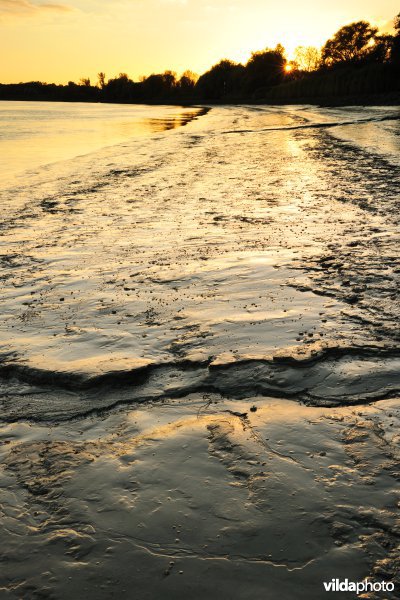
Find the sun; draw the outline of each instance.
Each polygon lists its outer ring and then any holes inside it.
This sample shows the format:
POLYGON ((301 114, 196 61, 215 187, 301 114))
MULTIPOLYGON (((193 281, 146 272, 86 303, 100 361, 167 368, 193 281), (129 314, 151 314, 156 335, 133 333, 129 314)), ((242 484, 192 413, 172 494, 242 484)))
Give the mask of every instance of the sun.
POLYGON ((286 64, 284 69, 285 69, 286 74, 287 73, 289 73, 293 70, 293 66, 289 64, 286 64))

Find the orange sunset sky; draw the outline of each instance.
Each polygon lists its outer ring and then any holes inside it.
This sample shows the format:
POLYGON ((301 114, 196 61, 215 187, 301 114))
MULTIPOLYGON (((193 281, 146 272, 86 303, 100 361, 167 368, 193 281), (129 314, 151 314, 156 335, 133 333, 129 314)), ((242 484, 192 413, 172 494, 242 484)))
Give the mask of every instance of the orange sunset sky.
POLYGON ((0 83, 38 80, 61 83, 89 76, 95 82, 97 72, 104 71, 108 78, 124 71, 136 80, 140 75, 171 69, 180 73, 188 68, 200 74, 223 57, 245 62, 252 51, 275 46, 279 41, 287 49, 289 57, 297 45, 311 45, 320 46, 341 26, 356 20, 365 19, 378 26, 383 31, 390 31, 392 19, 400 10, 399 0, 310 0, 278 2, 270 0, 60 0, 39 1, 31 0, 0 0, 0 50, 2 58, 0 65, 0 83))

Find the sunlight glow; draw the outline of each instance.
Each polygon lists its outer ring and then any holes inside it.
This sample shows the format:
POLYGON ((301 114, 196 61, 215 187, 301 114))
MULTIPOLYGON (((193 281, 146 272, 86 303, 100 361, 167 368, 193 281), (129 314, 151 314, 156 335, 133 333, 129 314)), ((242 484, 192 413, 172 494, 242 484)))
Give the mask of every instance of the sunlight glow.
POLYGON ((95 83, 100 70, 109 78, 124 72, 137 81, 142 74, 161 73, 168 69, 181 73, 189 69, 200 75, 223 58, 246 63, 252 52, 276 47, 279 42, 285 47, 287 58, 291 58, 297 46, 314 46, 319 48, 343 25, 363 19, 380 26, 380 30, 391 32, 393 19, 399 9, 397 0, 342 0, 323 6, 316 0, 305 0, 300 4, 294 0, 288 0, 283 8, 271 0, 173 0, 54 0, 48 2, 33 0, 0 0, 0 54, 8 58, 0 63, 0 82, 41 81, 60 83, 88 78, 95 83))

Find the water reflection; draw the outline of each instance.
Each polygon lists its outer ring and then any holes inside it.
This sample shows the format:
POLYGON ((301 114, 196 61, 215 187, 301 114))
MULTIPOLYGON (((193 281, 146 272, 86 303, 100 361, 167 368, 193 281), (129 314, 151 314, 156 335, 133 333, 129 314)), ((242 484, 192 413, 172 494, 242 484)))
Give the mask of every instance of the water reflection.
POLYGON ((113 145, 135 137, 148 136, 164 132, 187 125, 190 121, 205 113, 208 109, 176 106, 117 105, 79 103, 25 102, 2 101, 0 105, 0 186, 4 187, 13 182, 18 175, 50 163, 71 158, 97 150, 102 147, 113 145))
POLYGON ((163 119, 152 119, 148 121, 149 126, 151 127, 153 131, 161 131, 173 129, 187 125, 191 121, 195 118, 199 116, 200 113, 204 114, 204 109, 200 111, 198 110, 189 113, 183 114, 173 118, 163 119))
POLYGON ((138 134, 149 133, 157 133, 170 130, 187 125, 189 122, 207 112, 207 109, 201 108, 189 110, 187 109, 183 112, 174 116, 168 117, 143 119, 134 124, 135 127, 138 134))

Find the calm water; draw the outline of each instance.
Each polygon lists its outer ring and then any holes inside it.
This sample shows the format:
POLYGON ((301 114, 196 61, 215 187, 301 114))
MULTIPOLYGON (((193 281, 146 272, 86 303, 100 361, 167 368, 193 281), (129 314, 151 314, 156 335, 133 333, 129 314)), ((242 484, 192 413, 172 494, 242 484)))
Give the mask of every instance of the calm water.
POLYGON ((122 105, 107 105, 95 103, 23 102, 4 101, 0 103, 0 187, 14 181, 18 181, 18 176, 28 170, 34 170, 41 166, 80 155, 139 136, 148 136, 184 125, 200 111, 196 109, 168 106, 122 105))

